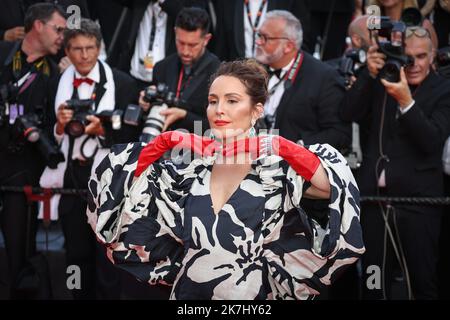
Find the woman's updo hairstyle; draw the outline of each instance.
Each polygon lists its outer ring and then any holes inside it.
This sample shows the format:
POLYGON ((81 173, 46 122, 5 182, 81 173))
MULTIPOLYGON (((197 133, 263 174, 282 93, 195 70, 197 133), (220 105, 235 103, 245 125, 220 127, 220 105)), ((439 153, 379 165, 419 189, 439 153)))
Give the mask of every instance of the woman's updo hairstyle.
POLYGON ((246 89, 247 94, 250 96, 253 105, 260 103, 264 105, 268 97, 268 90, 267 86, 268 78, 268 74, 264 67, 255 60, 253 59, 244 59, 228 62, 222 62, 217 71, 212 76, 210 80, 210 86, 214 80, 220 76, 230 76, 239 79, 246 89))

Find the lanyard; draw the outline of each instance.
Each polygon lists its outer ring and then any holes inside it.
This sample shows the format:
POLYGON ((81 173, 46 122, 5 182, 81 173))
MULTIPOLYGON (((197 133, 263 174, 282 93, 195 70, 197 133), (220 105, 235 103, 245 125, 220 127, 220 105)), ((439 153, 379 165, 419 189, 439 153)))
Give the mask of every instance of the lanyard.
POLYGON ((177 87, 176 96, 176 98, 179 98, 181 93, 181 87, 184 74, 184 67, 182 64, 181 70, 179 76, 177 87))
POLYGON ((149 45, 148 51, 152 51, 153 46, 155 38, 156 28, 156 10, 155 12, 153 5, 155 4, 150 4, 152 12, 151 23, 151 28, 149 45))
POLYGON ((279 85, 283 82, 285 82, 285 89, 288 89, 292 84, 295 80, 301 68, 303 62, 303 58, 304 56, 302 52, 298 52, 298 53, 294 62, 292 65, 283 77, 271 88, 269 92, 269 96, 273 94, 276 90, 279 85))
POLYGON ((248 21, 252 29, 252 55, 254 52, 255 48, 256 32, 262 13, 264 7, 267 2, 267 0, 263 0, 259 8, 255 19, 255 23, 253 25, 252 20, 251 13, 249 4, 249 0, 245 0, 244 2, 247 13, 247 15, 248 21))

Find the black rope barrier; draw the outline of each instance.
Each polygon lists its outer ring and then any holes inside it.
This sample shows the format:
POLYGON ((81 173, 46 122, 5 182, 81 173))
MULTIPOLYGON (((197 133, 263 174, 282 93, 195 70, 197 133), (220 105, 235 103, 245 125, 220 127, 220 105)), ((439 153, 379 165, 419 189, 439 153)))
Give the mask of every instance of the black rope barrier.
POLYGON ((406 204, 427 205, 431 205, 435 206, 440 205, 450 205, 450 197, 389 197, 367 196, 361 196, 360 201, 363 202, 379 202, 391 204, 393 203, 398 204, 406 204))
MULTIPOLYGON (((363 202, 377 202, 392 204, 405 204, 428 205, 450 205, 450 197, 392 197, 370 196, 361 196, 360 201, 363 202)), ((42 193, 46 190, 51 190, 52 194, 75 195, 87 195, 89 190, 85 189, 77 189, 55 188, 50 188, 46 189, 38 187, 33 187, 32 192, 37 194, 42 193)), ((0 191, 9 192, 24 192, 24 187, 16 186, 0 186, 0 191)))
MULTIPOLYGON (((85 189, 77 189, 55 188, 48 188, 46 189, 38 187, 32 187, 32 192, 36 194, 43 193, 45 189, 46 190, 51 190, 52 194, 74 195, 87 195, 89 190, 85 189)), ((24 192, 24 187, 16 186, 0 186, 0 191, 9 192, 24 192)))

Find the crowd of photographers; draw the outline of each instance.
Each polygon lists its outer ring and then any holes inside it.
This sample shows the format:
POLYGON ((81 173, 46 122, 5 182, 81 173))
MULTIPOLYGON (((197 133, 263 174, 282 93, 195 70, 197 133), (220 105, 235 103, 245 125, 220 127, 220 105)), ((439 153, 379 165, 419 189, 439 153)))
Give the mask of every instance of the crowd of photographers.
MULTIPOLYGON (((0 26, 0 186, 86 189, 91 172, 114 144, 136 141, 147 142, 165 130, 183 129, 202 135, 208 128, 206 113, 209 79, 222 61, 244 57, 253 58, 268 68, 270 96, 265 106, 264 116, 255 125, 257 130, 277 130, 280 135, 301 144, 329 143, 345 154, 356 176, 362 196, 441 197, 450 194, 449 179, 443 170, 450 161, 450 146, 444 145, 450 134, 450 79, 450 9, 446 1, 385 0, 373 1, 326 1, 250 0, 220 1, 192 0, 100 1, 48 1, 6 1, 0 26), (68 7, 76 4, 83 17, 75 28, 68 7), (363 15, 371 5, 376 5, 382 16, 363 15)), ((115 299, 122 298, 167 299, 170 288, 139 283, 109 263, 104 250, 96 241, 85 214, 87 203, 83 194, 57 194, 52 197, 49 211, 30 201, 30 193, 2 190, 0 220, 8 261, 10 298, 50 298, 43 275, 47 267, 36 251, 37 216, 60 221, 64 235, 67 266, 76 265, 81 269, 81 287, 71 291, 75 299, 115 299), (41 274, 36 290, 26 289, 26 281, 34 274, 41 274)), ((440 291, 450 281, 444 270, 449 258, 442 245, 448 237, 448 221, 443 206, 373 203, 362 203, 361 214, 366 250, 360 270, 349 270, 323 298, 391 299, 394 280, 402 277, 409 299, 435 299, 449 295, 440 291), (382 272, 381 286, 370 286, 370 266, 379 266, 382 272)), ((327 216, 327 201, 303 200, 302 207, 327 216)))

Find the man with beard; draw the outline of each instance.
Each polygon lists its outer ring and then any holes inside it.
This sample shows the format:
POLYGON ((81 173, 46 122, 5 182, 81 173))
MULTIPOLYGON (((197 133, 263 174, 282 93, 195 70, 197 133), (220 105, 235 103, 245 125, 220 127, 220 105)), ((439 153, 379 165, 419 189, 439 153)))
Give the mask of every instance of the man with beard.
MULTIPOLYGON (((349 146, 351 139, 351 123, 345 123, 338 117, 338 107, 344 95, 344 87, 343 82, 336 70, 314 58, 309 54, 301 50, 303 31, 300 21, 288 11, 276 10, 267 13, 266 19, 258 31, 256 43, 256 60, 268 66, 270 76, 268 86, 270 96, 264 107, 264 121, 259 120, 259 127, 279 130, 279 135, 296 142, 307 145, 319 143, 327 143, 341 150, 349 146)), ((301 206, 324 226, 328 221, 328 200, 320 200, 302 199, 301 206)))
POLYGON ((327 65, 315 59, 309 54, 301 50, 302 38, 303 33, 301 23, 294 15, 287 11, 277 10, 267 13, 265 22, 258 31, 256 43, 256 58, 259 62, 268 66, 270 76, 268 85, 270 97, 264 108, 265 116, 264 125, 270 129, 278 129, 281 136, 296 142, 300 141, 305 144, 328 143, 339 149, 347 147, 350 142, 351 132, 350 125, 341 121, 338 115, 338 106, 344 94, 343 82, 336 71, 327 65))
MULTIPOLYGON (((219 59, 213 54, 208 51, 206 47, 212 36, 208 31, 210 22, 206 11, 198 7, 185 8, 178 14, 175 24, 175 40, 177 53, 171 55, 156 64, 153 73, 153 84, 167 84, 169 92, 173 93, 182 102, 182 106, 173 106, 159 113, 164 117, 163 131, 169 128, 174 129, 184 129, 194 133, 194 122, 201 122, 203 131, 210 127, 206 118, 206 108, 208 104, 208 94, 207 89, 210 77, 216 70, 220 63, 219 59)), ((139 104, 147 112, 152 106, 142 98, 145 92, 141 90, 139 104)))

